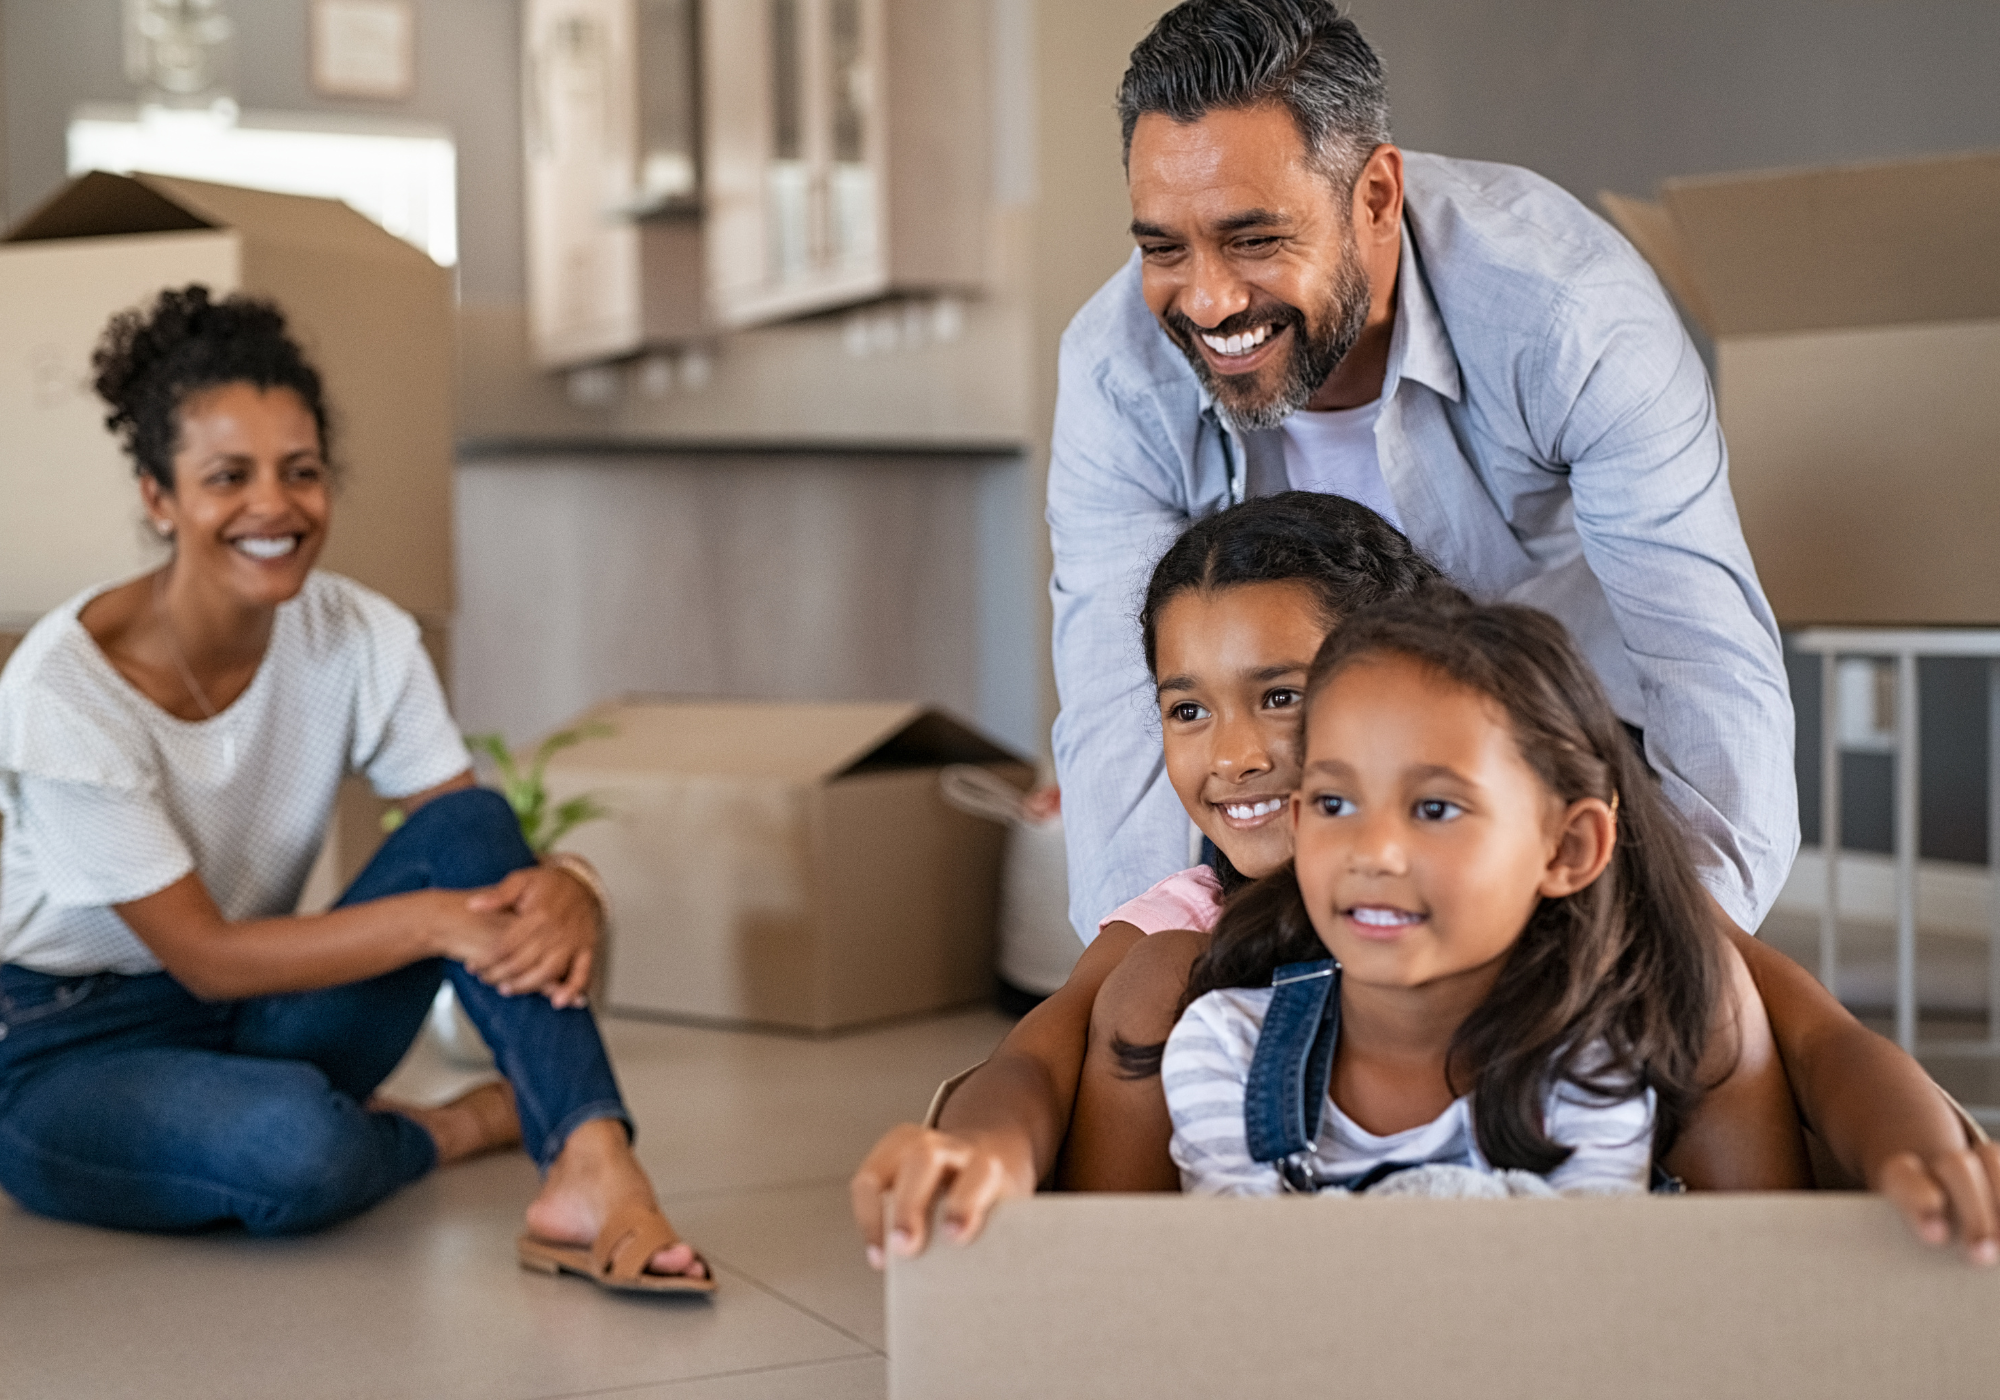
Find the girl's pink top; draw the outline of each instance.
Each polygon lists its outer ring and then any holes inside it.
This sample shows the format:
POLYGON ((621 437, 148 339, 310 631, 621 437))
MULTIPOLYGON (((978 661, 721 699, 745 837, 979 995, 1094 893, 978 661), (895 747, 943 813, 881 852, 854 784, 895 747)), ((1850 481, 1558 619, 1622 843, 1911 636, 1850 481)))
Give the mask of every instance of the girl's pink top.
POLYGON ((1222 897, 1216 873, 1206 865, 1199 865, 1167 877, 1142 894, 1122 905, 1100 921, 1099 930, 1115 921, 1134 925, 1147 935, 1173 929, 1212 930, 1218 922, 1222 907, 1222 897))

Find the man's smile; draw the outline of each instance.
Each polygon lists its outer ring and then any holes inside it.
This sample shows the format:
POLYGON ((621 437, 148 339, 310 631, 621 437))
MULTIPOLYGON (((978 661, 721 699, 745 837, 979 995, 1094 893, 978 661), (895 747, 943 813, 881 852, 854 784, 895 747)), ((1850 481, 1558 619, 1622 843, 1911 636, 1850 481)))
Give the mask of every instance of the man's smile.
POLYGON ((1287 351, 1283 348, 1290 344, 1287 334, 1292 328, 1285 324, 1267 323, 1251 330, 1227 335, 1198 331, 1195 336, 1204 359, 1220 375, 1237 376, 1257 372, 1287 351))

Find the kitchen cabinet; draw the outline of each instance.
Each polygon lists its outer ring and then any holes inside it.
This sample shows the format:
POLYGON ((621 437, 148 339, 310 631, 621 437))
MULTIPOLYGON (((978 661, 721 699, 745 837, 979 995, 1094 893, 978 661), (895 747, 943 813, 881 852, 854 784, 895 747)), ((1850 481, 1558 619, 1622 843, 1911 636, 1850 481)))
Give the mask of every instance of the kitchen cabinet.
POLYGON ((528 0, 523 7, 523 101, 529 324, 535 359, 546 368, 566 368, 635 354, 650 346, 685 341, 708 330, 702 283, 701 172, 697 0, 528 0))
POLYGON ((704 11, 707 290, 711 314, 724 326, 745 326, 821 311, 897 293, 976 289, 985 273, 989 174, 987 6, 978 0, 710 0, 704 11))

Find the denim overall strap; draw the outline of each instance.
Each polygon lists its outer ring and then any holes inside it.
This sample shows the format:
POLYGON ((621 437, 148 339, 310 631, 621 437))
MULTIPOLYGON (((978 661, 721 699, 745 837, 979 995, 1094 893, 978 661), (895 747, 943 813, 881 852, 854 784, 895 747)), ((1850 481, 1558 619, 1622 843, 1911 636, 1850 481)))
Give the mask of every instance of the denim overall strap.
POLYGON ((1272 993, 1245 1086, 1245 1131, 1249 1155, 1255 1161, 1278 1162, 1310 1150, 1317 1136, 1339 1032, 1339 964, 1332 959, 1283 965, 1273 972, 1272 993))

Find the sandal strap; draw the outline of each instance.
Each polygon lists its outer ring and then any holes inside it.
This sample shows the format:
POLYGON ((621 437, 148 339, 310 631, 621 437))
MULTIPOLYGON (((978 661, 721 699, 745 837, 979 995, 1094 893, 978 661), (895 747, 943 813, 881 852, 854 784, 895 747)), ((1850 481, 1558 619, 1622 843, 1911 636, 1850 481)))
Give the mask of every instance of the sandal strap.
POLYGON ((598 1235, 591 1249, 591 1265, 598 1278, 619 1282, 629 1282, 641 1277, 654 1253, 680 1242, 679 1236, 657 1207, 627 1206, 614 1215, 598 1235))

